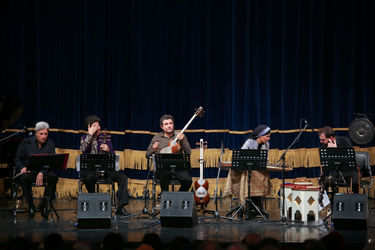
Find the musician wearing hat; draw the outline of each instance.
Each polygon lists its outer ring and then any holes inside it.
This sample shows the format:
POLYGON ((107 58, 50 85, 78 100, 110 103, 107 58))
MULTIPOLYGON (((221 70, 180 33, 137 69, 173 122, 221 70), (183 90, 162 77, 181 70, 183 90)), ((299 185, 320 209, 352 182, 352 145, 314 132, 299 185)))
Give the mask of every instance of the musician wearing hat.
MULTIPOLYGON (((32 190, 32 183, 35 182, 37 186, 41 186, 47 184, 44 191, 44 197, 48 197, 52 199, 56 190, 56 185, 58 178, 54 172, 47 170, 43 170, 39 172, 35 171, 29 171, 28 166, 30 156, 36 154, 55 154, 55 145, 53 141, 48 138, 49 128, 49 124, 45 122, 41 121, 35 124, 35 135, 25 139, 19 145, 15 158, 15 166, 20 174, 17 178, 21 184, 24 196, 29 206, 29 219, 35 216, 35 207, 33 203, 32 190)), ((40 209, 42 216, 47 219, 48 217, 48 211, 45 211, 45 200, 43 200, 40 209)))
MULTIPOLYGON (((251 174, 250 185, 250 195, 253 202, 262 210, 263 210, 261 202, 261 196, 267 195, 270 193, 271 187, 269 172, 267 171, 258 171, 252 170, 251 174)), ((248 184, 247 179, 248 175, 247 171, 238 171, 230 170, 228 174, 226 186, 224 193, 224 196, 230 196, 235 195, 239 198, 241 203, 244 203, 247 196, 248 184)), ((270 146, 269 142, 271 133, 271 128, 263 124, 256 127, 245 142, 241 148, 242 149, 262 149, 269 150, 270 146)), ((249 217, 256 215, 255 212, 249 217)), ((248 214, 245 215, 250 216, 248 214)))

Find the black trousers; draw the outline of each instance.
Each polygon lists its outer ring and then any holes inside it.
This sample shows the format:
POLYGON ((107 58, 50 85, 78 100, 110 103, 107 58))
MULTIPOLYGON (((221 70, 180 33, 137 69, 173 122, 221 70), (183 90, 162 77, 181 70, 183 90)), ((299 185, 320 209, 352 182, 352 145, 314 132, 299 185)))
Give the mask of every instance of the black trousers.
POLYGON ((334 194, 338 192, 338 186, 339 186, 345 182, 349 186, 351 180, 352 184, 352 192, 354 193, 358 193, 359 191, 359 179, 358 172, 356 171, 346 171, 341 173, 341 174, 336 171, 328 171, 330 172, 323 173, 322 178, 325 190, 327 191, 332 190, 332 194, 333 192, 334 194))
MULTIPOLYGON (((26 202, 28 202, 29 206, 33 203, 32 190, 32 183, 35 183, 36 179, 37 176, 39 172, 35 171, 36 172, 26 173, 23 174, 18 177, 18 181, 20 182, 26 202)), ((50 171, 43 175, 44 176, 43 180, 43 184, 45 184, 44 197, 47 197, 52 198, 56 191, 56 186, 58 179, 57 175, 54 172, 50 171)))
MULTIPOLYGON (((118 183, 118 194, 117 192, 118 206, 119 208, 129 203, 128 192, 128 178, 124 173, 115 171, 110 171, 108 174, 109 179, 113 181, 118 183)), ((95 186, 98 179, 98 177, 96 171, 85 171, 83 174, 83 180, 89 193, 94 193, 95 191, 95 186)))
MULTIPOLYGON (((192 178, 188 170, 177 170, 174 175, 175 179, 180 181, 181 185, 179 191, 188 191, 190 188, 192 184, 192 178)), ((160 180, 160 184, 162 191, 168 191, 170 180, 172 179, 172 175, 169 170, 162 170, 160 169, 156 171, 155 176, 156 178, 160 180)))

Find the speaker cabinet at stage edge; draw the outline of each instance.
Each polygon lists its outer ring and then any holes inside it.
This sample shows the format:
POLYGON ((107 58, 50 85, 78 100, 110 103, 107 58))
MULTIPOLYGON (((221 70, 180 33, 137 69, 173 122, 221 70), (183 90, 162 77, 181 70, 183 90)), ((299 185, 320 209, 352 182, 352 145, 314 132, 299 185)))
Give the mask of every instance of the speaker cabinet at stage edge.
POLYGON ((197 223, 197 215, 195 205, 194 194, 191 192, 163 192, 161 196, 160 215, 161 225, 167 227, 194 227, 197 223))
POLYGON ((111 225, 111 216, 112 212, 111 201, 111 197, 109 193, 81 193, 78 197, 77 212, 77 216, 78 228, 109 228, 111 225))
POLYGON ((332 218, 334 225, 334 229, 367 229, 367 210, 368 212, 367 196, 364 194, 335 194, 334 199, 332 210, 332 218))

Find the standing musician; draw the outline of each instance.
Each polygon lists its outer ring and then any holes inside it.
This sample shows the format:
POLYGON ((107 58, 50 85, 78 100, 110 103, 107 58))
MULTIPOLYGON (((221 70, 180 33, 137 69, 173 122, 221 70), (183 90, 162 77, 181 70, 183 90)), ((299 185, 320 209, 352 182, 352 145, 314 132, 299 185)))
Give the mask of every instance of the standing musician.
MULTIPOLYGON (((97 154, 108 153, 115 154, 111 140, 105 135, 101 131, 100 122, 100 118, 95 115, 91 115, 86 118, 85 122, 88 128, 88 134, 83 135, 80 140, 80 148, 83 153, 97 154)), ((111 180, 118 183, 118 191, 117 196, 118 200, 117 204, 116 213, 118 215, 126 216, 131 214, 124 207, 129 204, 128 193, 128 177, 124 173, 115 171, 111 171, 108 173, 111 180)), ((83 179, 87 189, 89 193, 95 193, 95 185, 98 179, 97 173, 92 170, 88 170, 83 172, 83 179)))
MULTIPOLYGON (((318 134, 322 148, 351 148, 352 145, 349 139, 345 137, 337 136, 336 135, 332 127, 326 126, 318 131, 318 134)), ((321 177, 321 182, 328 194, 329 187, 333 188, 332 192, 333 194, 338 192, 338 189, 336 183, 338 173, 334 170, 327 172, 322 172, 321 177)), ((347 183, 350 183, 350 178, 352 181, 352 191, 357 194, 359 190, 358 177, 358 173, 355 168, 353 171, 346 171, 342 173, 344 178, 347 183)))
MULTIPOLYGON (((191 148, 189 143, 185 135, 174 131, 174 125, 175 121, 173 116, 167 114, 160 117, 160 126, 163 131, 153 137, 149 146, 146 153, 147 160, 152 154, 159 153, 164 148, 168 147, 169 143, 176 138, 178 139, 178 144, 179 148, 178 153, 182 153, 191 154, 191 148)), ((181 186, 179 191, 188 191, 192 184, 192 178, 188 170, 177 170, 175 178, 181 182, 181 186)), ((167 170, 162 170, 158 169, 154 176, 160 180, 160 184, 162 191, 168 191, 169 184, 171 177, 171 173, 167 170)))
MULTIPOLYGON (((270 193, 271 186, 269 172, 267 171, 258 171, 252 170, 252 173, 250 181, 251 188, 250 189, 251 195, 250 193, 251 198, 255 205, 259 207, 261 211, 263 210, 262 206, 261 197, 270 193)), ((247 171, 236 171, 230 170, 228 174, 226 186, 225 191, 225 196, 230 196, 234 194, 238 196, 242 204, 248 195, 247 193, 248 187, 247 177, 248 175, 247 171)), ((269 150, 270 146, 269 142, 270 138, 271 129, 266 125, 258 125, 253 131, 240 149, 264 149, 269 150)), ((256 213, 255 211, 249 215, 255 217, 256 213)))
MULTIPOLYGON (((23 139, 19 146, 15 158, 15 166, 21 175, 17 177, 22 186, 23 194, 29 206, 29 218, 35 217, 35 207, 33 203, 32 190, 32 183, 35 182, 37 186, 41 186, 45 183, 47 184, 44 193, 44 197, 49 197, 50 199, 54 196, 58 179, 57 175, 53 171, 43 170, 39 172, 34 171, 30 172, 27 168, 31 154, 55 154, 55 145, 53 141, 48 138, 49 128, 49 124, 45 122, 41 121, 35 124, 35 136, 23 139)), ((44 198, 40 207, 41 215, 48 220, 48 215, 44 208, 46 206, 44 198)))

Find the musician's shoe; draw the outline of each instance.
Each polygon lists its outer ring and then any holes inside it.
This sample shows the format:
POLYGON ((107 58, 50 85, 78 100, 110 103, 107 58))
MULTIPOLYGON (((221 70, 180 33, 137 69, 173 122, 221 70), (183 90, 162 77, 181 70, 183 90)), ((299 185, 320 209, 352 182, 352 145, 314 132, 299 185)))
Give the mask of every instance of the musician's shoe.
POLYGON ((29 218, 33 218, 35 215, 35 206, 33 204, 29 204, 29 208, 28 215, 29 218))
POLYGON ((238 219, 242 219, 244 214, 244 212, 242 208, 237 214, 238 218, 238 219))
POLYGON ((259 213, 255 210, 248 210, 250 211, 246 211, 245 216, 245 220, 250 220, 256 218, 256 217, 258 214, 259 213))
POLYGON ((128 216, 132 214, 130 213, 123 207, 119 208, 117 208, 116 211, 116 215, 124 216, 128 216))

